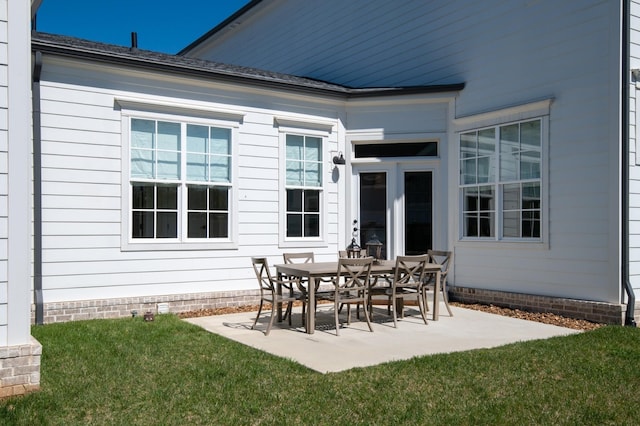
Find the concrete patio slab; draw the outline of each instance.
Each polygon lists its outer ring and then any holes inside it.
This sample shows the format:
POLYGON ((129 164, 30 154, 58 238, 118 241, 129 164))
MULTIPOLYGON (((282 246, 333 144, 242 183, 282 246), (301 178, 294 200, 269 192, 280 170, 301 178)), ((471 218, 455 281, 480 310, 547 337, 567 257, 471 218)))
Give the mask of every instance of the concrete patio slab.
MULTIPOLYGON (((294 310, 291 327, 285 322, 279 323, 275 322, 269 336, 264 335, 271 311, 263 312, 254 331, 250 329, 257 312, 249 312, 185 319, 190 323, 200 326, 209 331, 247 345, 297 362, 321 373, 336 372, 358 367, 364 367, 392 361, 404 360, 419 356, 501 346, 511 343, 567 335, 580 331, 571 329, 456 307, 452 307, 454 317, 449 316, 442 303, 439 321, 429 321, 428 325, 424 324, 417 310, 408 309, 407 313, 414 314, 399 321, 398 328, 393 328, 393 322, 384 309, 376 309, 374 315, 373 332, 369 332, 366 322, 356 319, 354 307, 351 325, 342 324, 340 335, 336 337, 332 305, 322 305, 318 307, 315 333, 311 335, 306 334, 301 324, 301 310, 294 310)), ((346 320, 344 314, 341 319, 346 320)))

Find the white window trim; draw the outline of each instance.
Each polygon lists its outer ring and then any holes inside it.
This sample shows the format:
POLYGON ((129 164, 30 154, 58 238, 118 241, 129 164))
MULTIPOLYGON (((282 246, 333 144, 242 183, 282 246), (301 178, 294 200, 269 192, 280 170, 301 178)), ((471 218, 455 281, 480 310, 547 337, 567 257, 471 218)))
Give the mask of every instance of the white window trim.
MULTIPOLYGON (((209 110, 202 108, 181 105, 171 108, 172 104, 156 103, 116 99, 116 104, 121 110, 122 165, 121 178, 121 251, 220 250, 238 248, 238 156, 239 127, 244 115, 227 111, 209 110), (228 185, 231 189, 229 207, 229 237, 214 240, 202 239, 181 240, 183 233, 183 228, 186 224, 187 206, 187 198, 183 191, 179 191, 179 213, 178 230, 179 238, 162 240, 134 239, 131 235, 131 221, 130 134, 130 121, 132 117, 144 119, 176 122, 226 128, 231 129, 232 153, 231 181, 228 185)), ((185 167, 186 155, 181 155, 182 171, 185 167)))
POLYGON ((328 213, 327 189, 329 185, 326 170, 327 164, 326 157, 329 144, 328 139, 336 123, 328 121, 307 121, 299 118, 283 117, 274 117, 274 125, 278 127, 279 137, 279 248, 288 248, 323 247, 328 247, 328 213), (286 138, 286 134, 317 137, 322 138, 322 146, 321 150, 323 169, 321 174, 322 178, 322 186, 318 188, 320 192, 320 200, 321 212, 319 237, 302 237, 292 238, 286 236, 286 138))
MULTIPOLYGON (((455 145, 455 166, 451 175, 455 179, 456 197, 455 211, 457 212, 455 245, 471 248, 529 249, 549 250, 549 154, 549 123, 550 109, 553 99, 546 99, 529 103, 497 110, 456 118, 453 121, 455 145), (460 157, 460 134, 470 131, 491 127, 501 126, 535 119, 541 119, 541 160, 542 164, 541 173, 541 237, 537 239, 525 239, 503 238, 501 229, 496 229, 496 236, 492 238, 480 237, 463 237, 463 214, 462 210, 463 202, 460 187, 460 157)), ((496 197, 496 213, 498 226, 502 224, 502 210, 501 197, 498 190, 496 197)), ((501 186, 497 183, 493 183, 496 188, 501 186)))
POLYGON ((522 121, 550 115, 550 109, 553 99, 546 99, 529 103, 481 113, 466 116, 458 117, 453 120, 454 130, 457 134, 466 131, 506 124, 513 122, 522 121))

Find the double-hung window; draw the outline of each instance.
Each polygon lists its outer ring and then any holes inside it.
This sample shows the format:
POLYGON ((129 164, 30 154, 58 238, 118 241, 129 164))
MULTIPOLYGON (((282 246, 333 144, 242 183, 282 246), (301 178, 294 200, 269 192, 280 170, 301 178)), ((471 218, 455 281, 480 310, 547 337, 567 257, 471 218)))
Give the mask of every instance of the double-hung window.
POLYGON ((285 181, 286 211, 285 215, 286 225, 286 238, 317 238, 321 237, 322 197, 322 137, 291 134, 285 134, 285 181))
POLYGON ((128 147, 129 177, 128 206, 129 242, 133 244, 149 242, 166 243, 212 243, 229 241, 231 236, 232 176, 232 129, 211 124, 137 117, 131 117, 129 124, 129 142, 128 147))
POLYGON ((459 141, 461 210, 462 214, 462 237, 498 240, 540 240, 542 236, 542 163, 543 119, 533 119, 480 129, 461 133, 459 141))

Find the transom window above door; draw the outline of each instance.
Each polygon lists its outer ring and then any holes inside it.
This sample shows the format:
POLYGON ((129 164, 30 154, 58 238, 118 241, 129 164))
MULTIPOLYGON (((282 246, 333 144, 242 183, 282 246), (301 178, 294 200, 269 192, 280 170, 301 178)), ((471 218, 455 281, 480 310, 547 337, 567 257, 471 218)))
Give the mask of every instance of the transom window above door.
POLYGON ((362 143, 354 144, 354 158, 386 158, 409 157, 438 157, 438 142, 434 141, 425 141, 423 142, 404 142, 382 143, 371 143, 373 144, 362 143))

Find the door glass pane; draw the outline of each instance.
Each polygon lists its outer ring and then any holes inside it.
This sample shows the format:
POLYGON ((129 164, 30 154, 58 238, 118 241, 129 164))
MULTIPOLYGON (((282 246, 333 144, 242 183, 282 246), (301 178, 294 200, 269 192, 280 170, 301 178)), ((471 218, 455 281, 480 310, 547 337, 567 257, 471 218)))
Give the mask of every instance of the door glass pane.
POLYGON ((383 259, 387 259, 387 230, 386 215, 387 207, 386 203, 387 197, 387 185, 385 172, 377 172, 373 173, 360 173, 360 245, 364 248, 368 240, 377 239, 382 243, 382 248, 381 255, 383 259))
POLYGON ((405 224, 405 255, 417 255, 427 253, 427 250, 432 248, 432 177, 431 172, 407 172, 404 174, 405 224))

